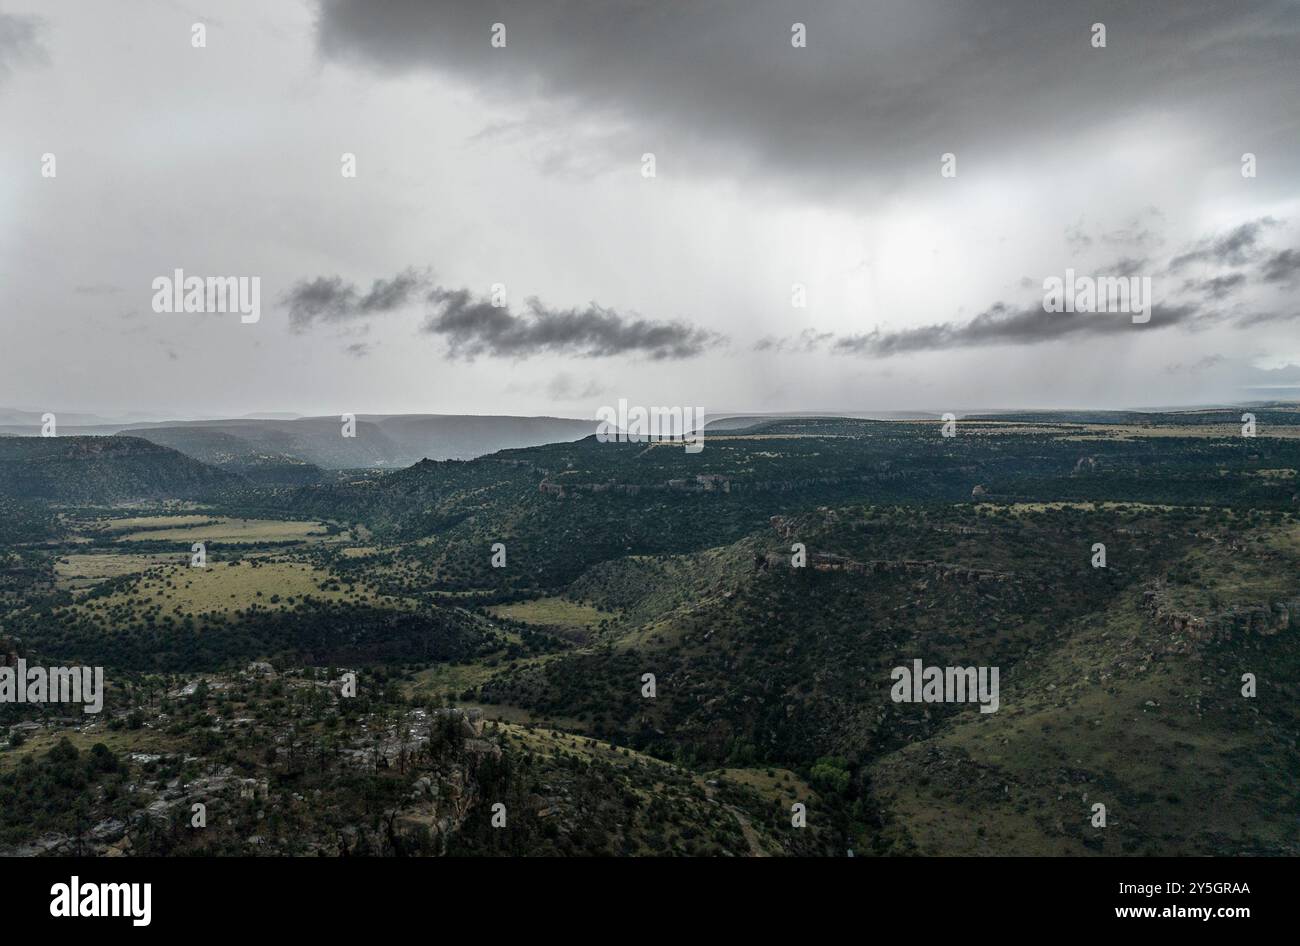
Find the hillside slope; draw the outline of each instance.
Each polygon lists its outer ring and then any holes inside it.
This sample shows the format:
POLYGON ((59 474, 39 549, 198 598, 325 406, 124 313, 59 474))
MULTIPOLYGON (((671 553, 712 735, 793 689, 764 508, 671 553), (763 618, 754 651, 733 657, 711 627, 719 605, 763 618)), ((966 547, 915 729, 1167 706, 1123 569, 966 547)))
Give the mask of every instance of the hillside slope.
POLYGON ((223 490, 241 484, 241 479, 171 449, 136 437, 115 436, 111 437, 0 437, 0 496, 21 499, 37 499, 51 502, 101 504, 149 499, 198 499, 217 495, 223 490))

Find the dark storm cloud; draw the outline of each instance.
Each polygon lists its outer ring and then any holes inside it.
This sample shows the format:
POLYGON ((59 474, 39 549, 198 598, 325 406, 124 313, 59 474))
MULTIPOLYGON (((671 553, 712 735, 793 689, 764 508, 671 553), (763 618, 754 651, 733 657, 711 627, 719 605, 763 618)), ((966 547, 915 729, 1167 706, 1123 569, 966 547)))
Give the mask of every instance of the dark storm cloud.
POLYGON ((0 13, 0 83, 4 82, 12 73, 15 67, 22 64, 44 62, 47 58, 40 41, 41 22, 38 18, 0 13))
MULTIPOLYGON (((601 115, 631 129, 614 147, 634 161, 642 151, 662 151, 661 163, 700 146, 721 158, 728 148, 741 150, 752 166, 791 173, 827 193, 848 182, 914 173, 920 162, 938 163, 940 153, 1012 149, 1074 138, 1081 128, 1101 126, 1123 113, 1194 114, 1203 133, 1240 152, 1241 131, 1290 127, 1295 63, 1300 56, 1300 22, 1293 0, 1183 0, 1176 4, 1139 4, 1109 0, 1070 4, 1026 0, 974 3, 957 0, 809 0, 793 5, 780 0, 731 0, 687 5, 617 0, 321 0, 316 39, 322 56, 387 73, 427 70, 445 74, 505 101, 565 110, 584 120, 601 115), (1099 21, 1107 25, 1107 49, 1090 47, 1090 24, 1099 21), (507 48, 491 48, 488 37, 494 21, 507 25, 507 48), (791 48, 791 25, 806 23, 808 48, 791 48)), ((1151 237, 1141 229, 1118 236, 1151 237)))
POLYGON ((294 331, 303 332, 317 322, 344 323, 395 310, 417 299, 420 291, 429 284, 429 276, 409 268, 389 279, 375 279, 367 292, 362 293, 357 286, 338 277, 319 277, 298 282, 281 298, 281 304, 289 309, 291 327, 294 331))
POLYGON ((524 314, 514 315, 505 307, 494 307, 488 299, 476 298, 468 290, 435 288, 428 296, 435 309, 424 322, 424 331, 447 338, 450 357, 471 359, 482 354, 499 357, 524 358, 543 353, 572 354, 596 357, 637 353, 659 361, 694 357, 722 343, 724 337, 680 321, 658 322, 622 316, 616 311, 593 304, 581 309, 550 309, 535 298, 527 299, 524 314))

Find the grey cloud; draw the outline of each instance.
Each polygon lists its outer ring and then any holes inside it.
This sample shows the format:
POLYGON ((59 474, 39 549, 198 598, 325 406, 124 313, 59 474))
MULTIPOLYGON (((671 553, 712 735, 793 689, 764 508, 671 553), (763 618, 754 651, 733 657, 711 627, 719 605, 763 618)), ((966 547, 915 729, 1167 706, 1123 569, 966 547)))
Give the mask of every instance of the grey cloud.
MULTIPOLYGON (((1198 318, 1208 321, 1218 319, 1217 315, 1201 313, 1195 303, 1167 306, 1154 305, 1150 323, 1135 325, 1129 313, 1047 313, 1040 299, 1018 308, 999 301, 967 323, 940 323, 894 331, 877 330, 843 337, 806 328, 798 336, 782 338, 766 336, 753 345, 755 351, 806 353, 828 347, 833 353, 878 358, 914 352, 1004 344, 1026 345, 1047 342, 1074 335, 1104 335, 1144 328, 1156 328, 1188 322, 1198 318)), ((1126 277, 1140 275, 1151 261, 1126 257, 1099 269, 1095 275, 1126 277)), ((1092 243, 1081 231, 1075 228, 1076 243, 1081 246, 1092 243)), ((1043 285, 1026 277, 1020 284, 1024 289, 1043 285)))
POLYGON ((695 168, 706 158, 734 175, 734 152, 744 153, 749 171, 773 170, 794 175, 803 186, 832 194, 870 177, 896 181, 948 150, 979 155, 1071 139, 1080 128, 1099 127, 1114 119, 1118 102, 1126 114, 1184 112, 1196 115, 1203 134, 1232 148, 1246 130, 1291 125, 1295 59, 1300 58, 1300 21, 1290 0, 1183 0, 1175 5, 1098 1, 1087 8, 1029 0, 972 3, 955 0, 809 0, 794 7, 780 0, 720 0, 704 4, 660 4, 622 0, 321 0, 316 41, 322 57, 384 73, 436 71, 521 108, 524 121, 545 114, 538 127, 564 141, 596 116, 633 134, 604 141, 633 162, 642 150, 665 150, 695 168), (1091 49, 1088 28, 1095 19, 1108 23, 1108 49, 1091 49), (491 49, 488 32, 496 20, 507 25, 507 48, 491 49), (791 48, 791 23, 807 24, 808 48, 791 48))
MULTIPOLYGON (((584 308, 552 309, 535 298, 526 299, 524 312, 516 315, 506 307, 493 306, 487 298, 475 298, 469 290, 432 286, 428 272, 409 268, 389 279, 375 279, 367 293, 338 276, 301 280, 283 295, 280 303, 289 310, 291 330, 301 333, 319 324, 366 327, 366 319, 421 301, 432 307, 420 329, 449 340, 449 357, 471 359, 481 355, 522 358, 546 352, 601 357, 622 354, 642 354, 654 360, 673 360, 694 357, 725 342, 724 336, 680 321, 662 322, 627 316, 593 303, 584 308)), ((368 353, 369 347, 361 343, 350 345, 346 351, 358 358, 368 353)))
POLYGON ((883 357, 916 352, 1005 344, 1024 345, 1038 344, 1080 335, 1099 336, 1141 331, 1188 323, 1200 317, 1195 305, 1154 306, 1149 324, 1133 324, 1131 315, 1126 313, 1048 313, 1043 310, 1041 303, 1015 309, 1002 303, 996 303, 967 323, 943 323, 889 332, 876 331, 838 338, 831 348, 835 353, 874 357, 883 357))
MULTIPOLYGON (((1242 329, 1270 323, 1289 322, 1300 318, 1300 311, 1225 310, 1215 304, 1249 283, 1245 273, 1235 272, 1204 279, 1184 280, 1178 302, 1155 303, 1148 323, 1133 323, 1130 313, 1045 312, 1040 299, 1019 307, 999 301, 966 323, 948 322, 891 331, 878 329, 868 333, 834 337, 808 329, 795 339, 763 338, 753 346, 757 351, 808 352, 828 343, 833 353, 879 358, 909 353, 995 345, 1033 345, 1074 337, 1095 337, 1177 326, 1193 332, 1220 324, 1242 329)), ((1258 242, 1261 231, 1279 223, 1268 216, 1236 227, 1224 235, 1199 241, 1196 247, 1182 254, 1168 267, 1174 270, 1196 258, 1240 265, 1264 253, 1258 242)), ((1300 257, 1289 249, 1269 256, 1262 267, 1264 279, 1283 280, 1300 270, 1300 257)), ((1155 265, 1152 260, 1123 258, 1099 271, 1098 275, 1136 277, 1155 265)), ((1082 230, 1071 229, 1074 234, 1081 245, 1082 230)))
POLYGON ((1141 276, 1147 269, 1150 262, 1146 259, 1136 259, 1125 257, 1110 265, 1101 275, 1124 277, 1141 276))
POLYGON ((780 338, 772 336, 765 337, 754 344, 753 351, 795 352, 806 353, 817 350, 834 339, 834 334, 829 332, 819 332, 813 329, 804 329, 798 336, 791 338, 780 338))
POLYGON ((1288 282, 1295 278, 1300 271, 1300 254, 1294 249, 1288 248, 1272 255, 1265 260, 1261 268, 1262 279, 1267 282, 1288 282))
POLYGON ((14 15, 0 12, 0 83, 12 75, 15 66, 30 63, 44 63, 48 58, 40 41, 42 21, 35 17, 14 15))
POLYGON ((1223 236, 1200 241, 1196 247, 1173 258, 1169 265, 1170 271, 1177 271, 1192 263, 1207 263, 1231 266, 1242 266, 1257 256, 1259 238, 1265 229, 1277 225, 1278 221, 1271 217, 1266 217, 1244 223, 1223 236))
POLYGON ((613 310, 593 303, 582 309, 551 309, 535 298, 526 299, 524 314, 515 315, 506 307, 497 307, 463 289, 451 290, 437 287, 427 297, 436 309, 427 318, 422 330, 448 339, 450 357, 472 359, 480 355, 521 358, 543 353, 558 353, 600 357, 624 354, 643 354, 656 361, 691 358, 726 341, 722 336, 680 321, 658 322, 624 316, 613 310))
POLYGON ((1232 314, 1194 302, 1153 305, 1149 322, 1135 324, 1128 313, 1046 313, 1039 304, 1016 308, 998 302, 967 323, 943 323, 889 332, 879 331, 836 338, 831 350, 835 353, 871 357, 885 357, 909 353, 997 345, 1032 345, 1075 337, 1116 336, 1127 332, 1152 331, 1176 326, 1193 331, 1221 324, 1243 329, 1267 323, 1288 322, 1300 319, 1300 312, 1253 312, 1245 314, 1232 314))
POLYGON ((408 270, 388 280, 378 279, 374 281, 370 290, 358 303, 358 308, 362 313, 387 312, 406 304, 413 294, 428 283, 427 277, 413 270, 408 270))
POLYGON ((1245 285, 1246 281, 1246 274, 1237 272, 1199 281, 1191 280, 1186 281, 1183 286, 1184 290, 1200 292, 1215 300, 1221 299, 1245 285))
POLYGON ((281 298, 281 304, 288 308, 291 328, 298 332, 305 331, 316 323, 347 323, 373 315, 390 312, 418 299, 419 292, 429 284, 429 276, 411 268, 388 279, 375 279, 367 292, 362 293, 357 286, 338 277, 319 277, 298 282, 281 298))
POLYGON ((1275 311, 1261 311, 1249 313, 1238 318, 1233 322, 1234 327, 1244 329, 1267 324, 1282 322, 1289 322, 1300 318, 1300 311, 1283 312, 1275 311))

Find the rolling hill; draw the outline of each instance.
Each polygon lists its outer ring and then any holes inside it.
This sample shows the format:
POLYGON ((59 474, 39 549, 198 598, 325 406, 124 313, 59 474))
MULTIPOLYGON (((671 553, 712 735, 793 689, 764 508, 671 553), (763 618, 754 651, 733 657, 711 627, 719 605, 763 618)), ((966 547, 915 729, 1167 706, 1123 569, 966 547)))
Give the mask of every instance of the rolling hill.
POLYGON ((36 499, 57 503, 103 504, 148 499, 189 499, 212 498, 242 483, 241 479, 169 448, 130 436, 74 437, 0 437, 0 496, 18 499, 36 499))
MULTIPOLYGON (((344 436, 341 416, 293 417, 268 416, 180 421, 113 423, 93 415, 59 415, 59 433, 66 435, 107 435, 124 433, 170 446, 206 462, 246 467, 274 478, 278 471, 288 483, 294 472, 284 467, 294 464, 318 467, 325 470, 403 468, 424 459, 469 459, 509 448, 529 447, 577 439, 595 432, 596 421, 559 418, 476 415, 355 415, 355 436, 344 436)), ((40 433, 40 416, 31 412, 0 411, 0 434, 33 435, 40 433)))

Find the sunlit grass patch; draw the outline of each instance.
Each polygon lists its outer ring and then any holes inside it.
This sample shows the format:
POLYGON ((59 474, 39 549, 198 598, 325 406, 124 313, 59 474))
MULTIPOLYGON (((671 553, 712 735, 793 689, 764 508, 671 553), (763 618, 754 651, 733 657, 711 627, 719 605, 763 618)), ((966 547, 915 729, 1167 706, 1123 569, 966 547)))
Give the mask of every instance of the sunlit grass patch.
MULTIPOLYGON (((228 543, 238 544, 320 540, 327 536, 326 527, 320 522, 222 518, 215 520, 204 519, 202 524, 192 525, 178 524, 165 528, 150 527, 127 533, 118 538, 123 542, 148 541, 174 541, 181 544, 191 544, 195 542, 228 543)), ((159 519, 176 518, 192 519, 196 517, 158 517, 159 519)))
POLYGON ((185 565, 169 566, 143 575, 127 589, 107 597, 87 601, 80 606, 93 611, 109 612, 124 605, 136 610, 158 607, 163 614, 183 615, 243 610, 254 604, 263 609, 287 609, 309 596, 319 601, 343 601, 395 605, 397 600, 376 594, 366 586, 355 584, 350 592, 347 584, 323 569, 297 562, 215 562, 202 569, 185 565))
POLYGON ((603 620, 618 617, 614 613, 603 611, 591 606, 556 597, 548 597, 528 601, 496 606, 489 609, 496 616, 531 624, 585 628, 595 627, 603 620))

